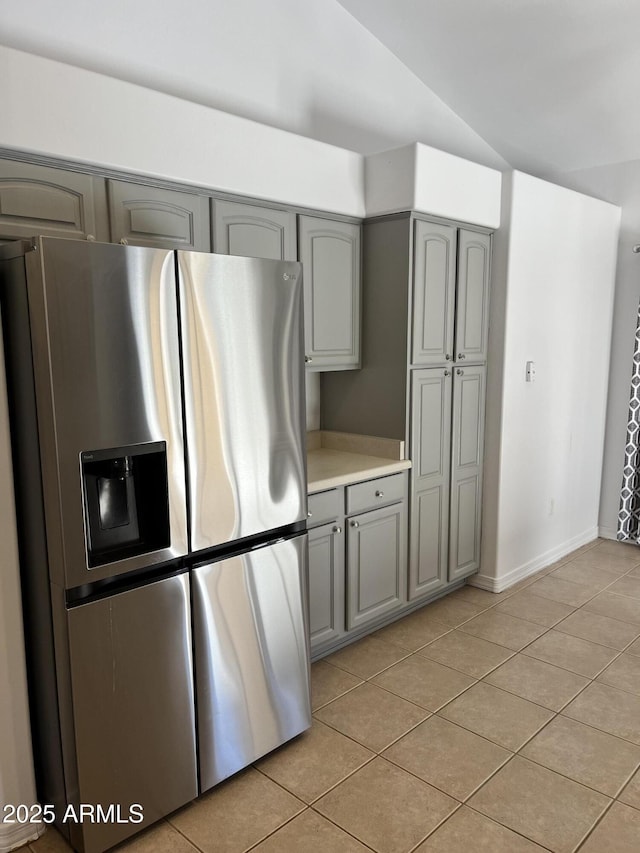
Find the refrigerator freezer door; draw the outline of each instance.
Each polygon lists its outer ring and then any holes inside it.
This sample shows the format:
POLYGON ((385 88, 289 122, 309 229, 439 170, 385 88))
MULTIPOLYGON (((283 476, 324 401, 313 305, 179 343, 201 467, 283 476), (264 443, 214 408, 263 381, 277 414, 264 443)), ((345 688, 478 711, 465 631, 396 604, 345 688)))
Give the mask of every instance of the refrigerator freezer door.
POLYGON ((71 609, 68 614, 73 713, 75 722, 78 777, 77 795, 80 803, 100 805, 105 809, 119 805, 121 821, 129 819, 132 804, 141 804, 144 814, 144 823, 84 821, 81 828, 86 853, 101 852, 159 819, 197 796, 194 702, 188 574, 183 574, 71 609))
POLYGON ((191 511, 191 549, 197 551, 306 519, 306 476, 301 268, 300 264, 229 256, 178 252, 181 293, 181 319, 184 363, 185 415, 189 460, 188 467, 191 511))
POLYGON ((307 536, 303 535, 198 568, 193 573, 194 634, 196 667, 196 685, 201 791, 206 790, 309 727, 311 720, 309 686, 309 657, 306 606, 307 536))
POLYGON ((52 580, 67 589, 184 555, 187 551, 184 458, 174 252, 169 251, 48 238, 40 239, 37 251, 27 254, 29 309, 49 554, 52 580), (130 446, 135 453, 152 441, 166 446, 166 509, 170 532, 169 540, 130 557, 89 569, 86 548, 81 460, 93 459, 92 453, 130 446))

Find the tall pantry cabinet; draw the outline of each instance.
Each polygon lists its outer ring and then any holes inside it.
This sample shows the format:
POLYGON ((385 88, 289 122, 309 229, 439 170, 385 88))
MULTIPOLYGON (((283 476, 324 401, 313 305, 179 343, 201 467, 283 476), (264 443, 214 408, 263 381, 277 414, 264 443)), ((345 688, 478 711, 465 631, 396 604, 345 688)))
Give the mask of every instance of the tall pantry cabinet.
POLYGON ((322 379, 322 428, 377 435, 406 440, 411 461, 408 599, 426 599, 479 569, 491 238, 487 231, 405 213, 369 220, 364 223, 362 370, 352 374, 325 374, 322 379))

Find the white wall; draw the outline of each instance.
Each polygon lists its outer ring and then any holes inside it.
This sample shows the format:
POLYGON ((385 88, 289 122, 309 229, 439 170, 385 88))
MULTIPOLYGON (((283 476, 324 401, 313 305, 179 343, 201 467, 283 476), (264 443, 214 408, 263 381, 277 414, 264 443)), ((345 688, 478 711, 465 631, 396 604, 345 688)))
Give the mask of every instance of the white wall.
POLYGON ((364 215, 363 158, 358 154, 118 80, 0 46, 0 147, 44 154, 164 178, 215 189, 356 216, 364 215))
POLYGON ((367 156, 365 164, 365 195, 367 216, 374 216, 409 210, 413 210, 435 216, 458 220, 496 229, 500 223, 501 189, 501 172, 485 166, 420 143, 414 143, 393 150, 367 156))
MULTIPOLYGON (((87 4, 85 0, 65 0, 63 7, 48 0, 22 0, 19 14, 3 14, 1 43, 116 77, 364 154, 417 140, 497 168, 505 167, 505 161, 399 60, 335 0, 182 0, 180 7, 151 0, 121 0, 87 4)), ((94 115, 97 105, 89 97, 83 104, 94 115)), ((200 135, 199 143, 206 149, 213 141, 200 135)), ((128 123, 118 127, 116 132, 128 134, 128 123)))
MULTIPOLYGON (((18 556, 15 523, 13 488, 2 338, 0 326, 0 546, 1 550, 0 565, 0 808, 7 804, 33 804, 36 800, 31 746, 21 608, 18 556)), ((33 826, 4 824, 0 821, 0 850, 8 850, 36 836, 33 826)))
POLYGON ((482 569, 474 583, 498 591, 597 536, 616 256, 620 209, 519 172, 513 173, 505 218, 509 223, 508 240, 501 234, 496 245, 496 287, 492 294, 492 361, 502 362, 502 371, 490 368, 487 454, 482 569), (537 372, 535 383, 525 383, 526 361, 534 360, 537 372))
POLYGON ((617 268, 607 415, 600 510, 599 517, 600 535, 615 539, 622 480, 631 374, 638 306, 640 298, 640 255, 632 252, 633 245, 640 243, 640 159, 586 170, 567 173, 561 176, 562 183, 622 206, 622 216, 617 268))

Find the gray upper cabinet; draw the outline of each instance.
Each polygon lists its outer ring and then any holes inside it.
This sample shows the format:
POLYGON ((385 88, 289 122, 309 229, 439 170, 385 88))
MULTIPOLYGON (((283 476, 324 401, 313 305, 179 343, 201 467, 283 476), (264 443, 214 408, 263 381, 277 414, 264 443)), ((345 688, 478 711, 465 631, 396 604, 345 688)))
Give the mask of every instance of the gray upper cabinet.
POLYGON ((486 370, 484 366, 456 367, 454 378, 452 426, 451 515, 449 558, 449 580, 453 581, 464 577, 478 570, 480 563, 480 543, 485 401, 486 370))
POLYGON ((450 368, 430 368, 412 371, 412 416, 411 431, 412 465, 411 535, 409 569, 409 599, 430 595, 446 583, 447 573, 450 489, 452 379, 450 368))
POLYGON ((305 312, 305 360, 309 370, 333 370, 352 369, 360 366, 360 297, 361 285, 360 262, 360 226, 311 216, 299 216, 299 237, 300 259, 303 265, 305 312))
POLYGON ((229 201, 215 200, 212 202, 213 218, 213 251, 217 253, 280 260, 297 260, 296 217, 294 212, 229 201))
POLYGON ((36 235, 105 241, 109 239, 105 185, 104 179, 66 170, 0 159, 0 238, 28 238, 36 235))
POLYGON ((163 189, 122 181, 109 180, 108 184, 110 225, 112 242, 125 242, 132 245, 165 248, 191 249, 210 252, 209 200, 205 197, 173 190, 163 189))
POLYGON ((412 365, 419 366, 439 364, 453 359, 453 346, 456 270, 456 228, 419 220, 415 222, 414 263, 412 365))
POLYGON ((487 356, 491 236, 462 229, 459 231, 458 280, 456 315, 455 354, 456 361, 486 362, 487 356))

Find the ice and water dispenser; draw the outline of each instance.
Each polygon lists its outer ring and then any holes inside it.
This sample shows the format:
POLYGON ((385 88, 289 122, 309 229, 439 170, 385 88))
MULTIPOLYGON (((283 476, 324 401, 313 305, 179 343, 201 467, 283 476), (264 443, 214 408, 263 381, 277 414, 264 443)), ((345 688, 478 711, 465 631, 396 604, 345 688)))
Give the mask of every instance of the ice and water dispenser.
POLYGON ((148 443, 104 450, 85 451, 80 454, 84 496, 88 567, 93 568, 167 547, 170 543, 169 510, 167 476, 167 458, 165 441, 148 443))

